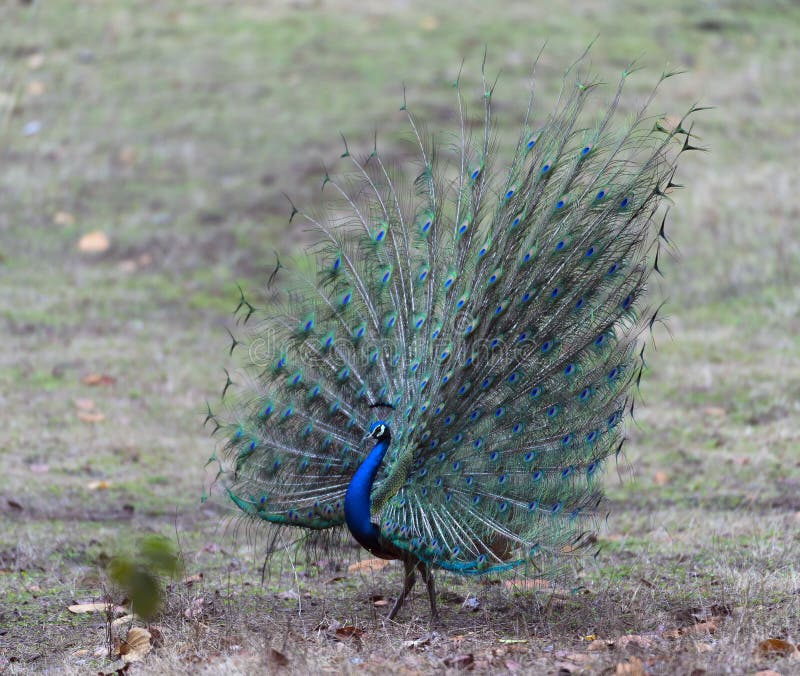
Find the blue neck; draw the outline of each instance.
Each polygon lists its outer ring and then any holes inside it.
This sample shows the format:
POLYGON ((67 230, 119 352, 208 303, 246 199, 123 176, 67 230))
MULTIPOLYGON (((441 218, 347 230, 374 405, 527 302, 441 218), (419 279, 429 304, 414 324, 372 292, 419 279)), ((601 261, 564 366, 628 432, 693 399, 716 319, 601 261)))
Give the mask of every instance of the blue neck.
POLYGON ((344 510, 346 523, 350 531, 358 542, 365 548, 376 555, 380 555, 379 530, 370 520, 370 493, 379 467, 390 442, 387 440, 378 441, 366 458, 357 469, 348 486, 345 497, 344 510))

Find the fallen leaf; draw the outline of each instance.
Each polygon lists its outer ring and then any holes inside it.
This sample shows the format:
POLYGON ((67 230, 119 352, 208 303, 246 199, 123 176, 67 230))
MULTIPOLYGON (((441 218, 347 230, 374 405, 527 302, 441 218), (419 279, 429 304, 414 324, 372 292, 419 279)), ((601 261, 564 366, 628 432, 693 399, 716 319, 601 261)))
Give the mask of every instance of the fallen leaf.
POLYGON ((671 640, 675 640, 685 635, 714 634, 716 630, 716 623, 712 620, 697 623, 696 624, 664 631, 662 634, 663 637, 671 640))
POLYGON ((600 639, 595 639, 589 643, 588 650, 593 652, 600 651, 606 651, 614 646, 614 642, 600 639))
POLYGON ((95 424, 101 422, 105 420, 105 416, 102 412, 98 411, 80 411, 77 415, 78 419, 83 422, 95 424))
POLYGON ((759 642, 756 651, 758 655, 763 657, 770 656, 779 655, 784 657, 790 655, 796 651, 795 646, 791 643, 782 639, 773 638, 769 638, 759 642))
POLYGON ((95 409, 95 404, 93 400, 89 399, 79 398, 74 400, 75 407, 80 410, 87 411, 91 411, 95 409))
POLYGON ((437 17, 432 15, 427 15, 422 17, 419 21, 419 25, 422 30, 427 31, 431 31, 436 29, 439 25, 439 21, 437 17))
POLYGON ((107 374, 90 373, 81 378, 82 383, 89 386, 105 386, 115 384, 115 379, 107 374))
POLYGON ((42 82, 37 80, 33 80, 28 83, 26 87, 26 92, 29 97, 34 98, 41 96, 45 92, 45 88, 42 82))
POLYGON ((135 147, 129 146, 125 146, 119 150, 118 155, 118 159, 120 163, 128 167, 132 166, 135 162, 137 158, 137 151, 135 147))
POLYGON ((92 602, 90 603, 76 604, 68 606, 68 611, 77 614, 99 612, 110 612, 113 614, 117 615, 125 613, 127 611, 123 607, 105 602, 92 602))
POLYGON ((695 648, 698 654, 701 654, 713 651, 714 647, 712 644, 699 641, 695 643, 695 648))
POLYGON ((44 55, 40 53, 37 53, 30 56, 27 61, 27 65, 29 69, 34 70, 38 70, 44 65, 45 59, 44 55))
POLYGON ((594 658, 587 653, 570 653, 563 656, 568 660, 577 664, 582 664, 589 661, 594 658))
POLYGON ((23 510, 23 506, 18 502, 15 500, 11 499, 7 499, 7 503, 10 508, 19 511, 23 510))
POLYGON ((93 491, 103 490, 107 490, 110 486, 110 482, 106 480, 96 480, 88 483, 87 485, 87 489, 93 491))
POLYGON ((206 602, 204 597, 198 597, 193 600, 186 608, 184 612, 184 617, 188 620, 196 620, 204 614, 206 602))
POLYGON ((474 663, 474 655, 470 653, 468 654, 463 654, 445 658, 443 661, 445 666, 462 669, 468 667, 474 663))
POLYGON ((636 657, 631 657, 628 661, 617 663, 614 673, 618 676, 645 676, 645 673, 642 661, 636 657))
POLYGON ((128 623, 132 623, 139 618, 134 614, 126 614, 112 621, 112 627, 118 627, 128 623))
POLYGON ((78 242, 78 250, 84 253, 101 253, 107 250, 110 245, 110 241, 107 235, 101 231, 93 231, 82 236, 78 242))
POLYGON ((195 583, 201 582, 203 579, 203 573, 201 572, 183 578, 182 583, 188 586, 192 586, 195 583))
POLYGON ((378 599, 373 602, 373 606, 376 607, 383 607, 387 606, 389 602, 387 600, 383 599, 378 599))
POLYGON ((685 628, 684 631, 685 634, 714 634, 717 628, 716 623, 712 620, 698 623, 685 628))
POLYGON ((372 558, 374 559, 368 559, 357 562, 348 566, 348 573, 363 572, 377 572, 389 565, 390 561, 386 559, 372 558))
POLYGON ((364 630, 351 625, 345 625, 337 628, 335 631, 335 636, 340 639, 360 639, 364 634, 364 630))
POLYGON ((623 649, 630 645, 637 646, 646 649, 653 647, 653 641, 650 639, 640 635, 625 635, 617 638, 614 643, 618 647, 623 649))
POLYGON ((713 406, 703 407, 702 411, 705 415, 715 417, 724 417, 728 414, 724 408, 713 406))
POLYGON ((289 659, 282 653, 274 648, 270 648, 268 655, 268 660, 273 666, 280 667, 286 667, 289 663, 289 659))
POLYGON ((64 211, 59 211, 54 214, 53 219, 53 223, 60 226, 71 226, 75 224, 75 219, 74 215, 68 212, 64 211))
POLYGON ((151 634, 151 645, 154 647, 158 647, 164 645, 163 634, 161 628, 157 625, 149 624, 148 629, 151 634))
POLYGON ((669 483, 670 479, 669 475, 663 470, 655 471, 653 478, 654 483, 659 486, 663 486, 669 483))
POLYGON ((140 661, 151 651, 151 635, 149 631, 140 627, 134 627, 129 630, 125 640, 120 643, 118 653, 126 663, 140 661))
POLYGON ((604 652, 614 647, 614 641, 607 641, 601 638, 596 638, 595 640, 590 642, 586 650, 593 652, 604 652))

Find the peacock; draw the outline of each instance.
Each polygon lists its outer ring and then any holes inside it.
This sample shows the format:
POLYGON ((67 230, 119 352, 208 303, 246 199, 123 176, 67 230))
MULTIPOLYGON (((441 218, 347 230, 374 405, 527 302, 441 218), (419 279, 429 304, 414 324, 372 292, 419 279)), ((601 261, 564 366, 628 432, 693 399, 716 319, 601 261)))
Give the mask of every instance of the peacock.
POLYGON ((403 586, 387 618, 395 618, 420 574, 427 587, 432 621, 438 619, 433 571, 439 569, 462 575, 501 573, 541 576, 586 542, 601 501, 603 464, 620 453, 644 366, 643 332, 654 325, 658 311, 644 306, 646 285, 669 241, 664 227, 679 155, 697 149, 688 119, 700 106, 677 118, 647 112, 660 83, 677 73, 666 70, 649 96, 623 123, 617 119, 624 84, 636 67, 626 68, 605 106, 587 106, 603 89, 582 57, 566 70, 552 114, 536 123, 532 83, 517 143, 504 159, 494 127, 493 96, 496 85, 483 73, 478 121, 470 123, 459 77, 454 84, 456 130, 443 138, 428 134, 402 98, 418 167, 398 172, 376 147, 359 157, 342 137, 349 173, 338 179, 325 170, 321 188, 335 194, 334 204, 321 215, 298 209, 290 199, 290 223, 305 222, 310 251, 291 265, 277 264, 268 281, 276 298, 261 310, 241 291, 231 348, 246 354, 236 376, 227 374, 221 406, 207 417, 224 439, 218 461, 224 492, 247 517, 283 532, 288 526, 311 534, 348 533, 374 556, 404 563, 403 586))

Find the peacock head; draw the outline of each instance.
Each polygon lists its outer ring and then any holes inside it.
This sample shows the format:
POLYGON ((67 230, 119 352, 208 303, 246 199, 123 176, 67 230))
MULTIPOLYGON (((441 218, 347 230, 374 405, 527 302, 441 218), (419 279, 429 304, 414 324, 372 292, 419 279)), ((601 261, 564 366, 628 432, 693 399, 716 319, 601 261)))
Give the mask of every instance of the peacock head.
POLYGON ((367 437, 378 441, 390 441, 391 437, 391 434, 389 426, 387 422, 381 420, 371 424, 369 433, 368 433, 367 437))

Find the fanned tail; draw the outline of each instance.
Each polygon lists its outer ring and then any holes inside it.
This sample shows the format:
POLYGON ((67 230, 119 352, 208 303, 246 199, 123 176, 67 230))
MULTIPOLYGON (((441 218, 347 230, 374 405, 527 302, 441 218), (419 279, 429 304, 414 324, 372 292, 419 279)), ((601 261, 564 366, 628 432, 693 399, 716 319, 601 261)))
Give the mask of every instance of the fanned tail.
POLYGON ((344 524, 343 497, 353 472, 365 455, 364 434, 378 417, 389 421, 393 440, 372 495, 373 512, 385 540, 431 565, 467 574, 521 567, 537 569, 577 542, 602 495, 597 479, 605 459, 621 449, 624 422, 643 363, 637 340, 654 318, 641 309, 648 278, 657 264, 663 199, 672 189, 678 156, 691 149, 687 115, 672 124, 647 112, 652 96, 620 130, 613 127, 628 69, 609 103, 592 122, 586 105, 601 88, 577 63, 567 72, 555 112, 537 126, 532 97, 513 157, 504 169, 494 169, 500 160, 493 137, 492 84, 483 78, 483 125, 471 131, 457 81, 458 129, 451 154, 427 135, 403 103, 421 166, 413 183, 391 174, 376 145, 364 160, 352 154, 345 139, 343 156, 353 171, 345 182, 324 174, 323 189, 334 193, 341 208, 319 217, 292 208, 292 217, 303 218, 314 234, 313 256, 280 271, 281 304, 264 314, 243 297, 237 309, 245 334, 232 339, 234 348, 246 354, 244 371, 226 382, 226 407, 213 418, 226 438, 223 475, 228 495, 245 514, 265 522, 323 530, 344 524))

